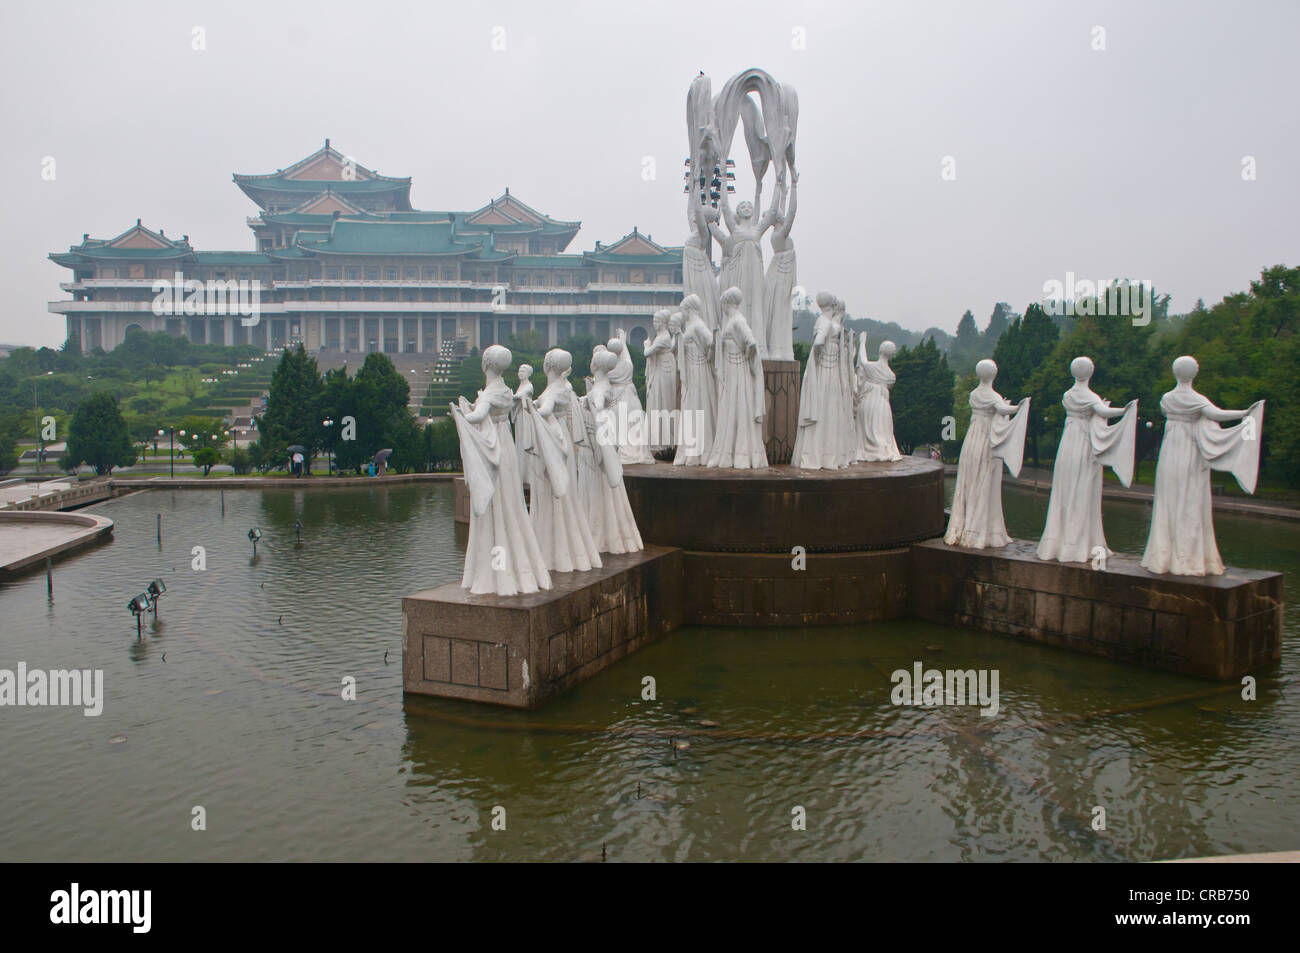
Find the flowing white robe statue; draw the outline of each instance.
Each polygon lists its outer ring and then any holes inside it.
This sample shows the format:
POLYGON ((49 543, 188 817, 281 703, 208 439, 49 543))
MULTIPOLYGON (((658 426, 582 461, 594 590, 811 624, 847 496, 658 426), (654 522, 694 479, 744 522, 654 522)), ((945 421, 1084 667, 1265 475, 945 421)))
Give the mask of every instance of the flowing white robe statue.
MULTIPOLYGON (((575 429, 581 423, 584 439, 576 444, 577 474, 580 504, 587 518, 590 534, 598 551, 603 551, 602 544, 604 533, 602 494, 601 483, 605 480, 601 461, 599 457, 600 449, 597 442, 597 423, 585 396, 580 398, 574 395, 575 429)), ((590 385, 586 387, 590 393, 590 385)))
POLYGON ((682 247, 683 297, 695 294, 700 302, 701 316, 710 332, 718 330, 721 324, 718 277, 710 257, 712 238, 705 222, 703 210, 699 207, 694 195, 687 200, 691 207, 688 216, 691 228, 690 233, 682 247))
POLYGON ((617 356, 617 363, 609 373, 608 378, 611 390, 610 408, 623 429, 618 448, 621 462, 625 465, 655 462, 647 444, 649 432, 644 412, 634 384, 634 364, 626 343, 626 332, 620 329, 618 336, 608 341, 607 350, 617 356))
POLYGON ((793 448, 792 465, 804 469, 837 469, 850 465, 857 455, 857 441, 854 428, 853 407, 852 332, 845 330, 838 316, 838 299, 823 291, 817 296, 822 309, 815 326, 812 346, 808 359, 801 388, 798 430, 793 448))
POLYGON ((874 362, 867 360, 866 333, 860 336, 859 360, 857 370, 857 414, 856 419, 858 446, 857 461, 897 461, 903 459, 895 440, 890 393, 897 377, 887 361, 896 351, 892 341, 882 342, 879 359, 874 362))
MULTIPOLYGON (((756 339, 760 361, 767 356, 766 287, 761 243, 762 235, 776 222, 777 204, 756 218, 754 203, 742 201, 733 215, 723 189, 721 211, 725 219, 728 231, 724 231, 715 223, 709 223, 710 231, 723 247, 723 256, 718 278, 719 289, 739 288, 746 311, 746 322, 756 339)), ((723 309, 724 330, 727 321, 725 303, 723 309)))
POLYGON ((787 209, 778 211, 777 222, 771 237, 772 256, 769 261, 765 277, 765 312, 767 323, 767 340, 766 357, 771 360, 794 361, 793 342, 793 303, 794 289, 797 283, 797 261, 793 242, 789 237, 796 211, 798 173, 793 173, 787 209))
POLYGON ((757 339, 740 310, 741 294, 734 286, 721 296, 724 312, 724 329, 717 346, 722 353, 716 429, 706 466, 741 469, 764 468, 768 465, 762 431, 762 423, 765 412, 764 377, 757 339))
POLYGON ((1037 550, 1040 559, 1067 562, 1085 562, 1100 556, 1112 556, 1104 535, 1102 511, 1102 466, 1111 466, 1123 485, 1130 486, 1133 474, 1138 402, 1133 400, 1123 408, 1113 408, 1088 387, 1093 362, 1078 357, 1072 364, 1072 372, 1078 366, 1075 385, 1064 393, 1062 401, 1066 411, 1066 419, 1056 456, 1046 522, 1037 550), (1120 417, 1119 423, 1109 425, 1106 419, 1120 417))
POLYGON ((673 337, 667 326, 668 313, 662 310, 654 319, 655 335, 645 342, 646 369, 645 373, 647 426, 652 452, 670 449, 677 445, 676 423, 678 406, 678 372, 673 337))
POLYGON ((531 484, 531 465, 535 449, 532 433, 533 419, 521 413, 524 407, 533 398, 534 389, 530 379, 532 368, 526 364, 519 367, 520 382, 514 393, 514 398, 510 412, 510 420, 514 430, 514 439, 522 484, 526 486, 531 484))
POLYGON ((472 406, 462 398, 450 408, 459 435, 463 468, 472 506, 462 585, 474 594, 513 595, 551 589, 552 584, 525 505, 508 417, 514 396, 499 374, 510 364, 509 350, 495 345, 484 351, 484 366, 489 372, 488 382, 472 406), (497 351, 505 352, 500 360, 497 351))
POLYGON ((552 572, 585 571, 602 566, 598 548, 592 537, 587 512, 580 500, 581 492, 578 483, 576 441, 585 440, 585 426, 573 410, 574 395, 567 379, 548 370, 549 384, 535 404, 531 404, 523 411, 534 418, 535 439, 541 448, 542 466, 537 467, 531 491, 530 512, 535 532, 547 569, 552 572))
POLYGON ((990 386, 997 370, 992 361, 983 360, 976 366, 981 382, 970 394, 971 421, 961 449, 949 524, 944 539, 947 544, 973 548, 1002 547, 1011 541, 1005 529, 1001 498, 1002 468, 1004 464, 1014 477, 1020 472, 1029 411, 1029 398, 1024 398, 1018 406, 1007 402, 990 386))
POLYGON ((603 478, 596 481, 596 506, 600 514, 601 537, 595 541, 600 551, 618 554, 638 551, 644 548, 626 492, 619 449, 609 437, 616 426, 611 400, 612 388, 608 375, 616 359, 613 353, 607 351, 593 355, 591 368, 596 375, 591 389, 584 399, 595 421, 596 427, 595 456, 603 478))
POLYGON ((1178 385, 1160 399, 1166 426, 1158 458, 1151 525, 1141 565, 1152 572, 1199 576, 1223 574, 1224 568, 1213 530, 1210 470, 1230 471, 1246 493, 1253 493, 1257 481, 1264 401, 1259 401, 1243 412, 1218 408, 1190 386, 1197 370, 1194 359, 1181 357, 1173 363, 1178 385), (1224 429, 1218 421, 1242 420, 1239 425, 1224 429))
POLYGON ((674 461, 675 465, 702 466, 707 464, 712 450, 717 414, 718 391, 714 360, 714 337, 700 313, 698 297, 688 296, 683 303, 686 323, 678 344, 678 365, 681 377, 681 432, 674 461))

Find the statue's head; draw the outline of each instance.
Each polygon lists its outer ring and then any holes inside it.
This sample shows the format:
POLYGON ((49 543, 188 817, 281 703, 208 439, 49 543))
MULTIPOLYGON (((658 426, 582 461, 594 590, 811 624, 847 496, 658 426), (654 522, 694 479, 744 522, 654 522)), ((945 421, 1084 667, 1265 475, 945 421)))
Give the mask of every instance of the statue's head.
POLYGON ((652 320, 653 327, 657 331, 662 331, 667 325, 670 313, 668 309, 660 309, 654 313, 652 320))
POLYGON ((1085 383, 1091 379, 1095 369, 1095 365, 1089 357, 1085 356, 1078 356, 1070 363, 1070 371, 1075 380, 1081 383, 1085 383))
POLYGON ((512 362, 512 354, 506 347, 499 345, 491 345, 482 352, 481 366, 484 373, 494 373, 501 376, 507 370, 512 362))
POLYGON ((565 376, 572 370, 572 355, 567 351, 561 348, 554 348, 546 352, 544 357, 543 368, 548 377, 553 374, 565 376))
POLYGON ((702 304, 698 294, 689 294, 681 301, 681 308, 684 316, 688 318, 691 314, 699 315, 702 311, 702 304))
POLYGON ((887 340, 880 345, 879 355, 887 360, 893 357, 897 353, 897 348, 894 342, 887 340))
POLYGON ((837 300, 834 294, 828 291, 824 290, 818 292, 815 299, 818 308, 822 311, 826 311, 833 310, 837 300))
POLYGON ((1186 354, 1175 359, 1172 366, 1174 376, 1179 383, 1190 383, 1196 376, 1199 370, 1199 366, 1194 357, 1186 354))
POLYGON ((738 218, 744 220, 752 219, 754 215, 754 206, 752 202, 745 200, 737 205, 736 213, 738 218))
POLYGON ((518 378, 521 383, 531 378, 534 369, 531 364, 521 363, 518 369, 518 378))
POLYGON ((991 384, 995 378, 997 373, 997 367, 994 361, 990 359, 983 359, 977 363, 975 370, 980 383, 985 384, 991 384))
POLYGON ((617 366, 618 357, 612 350, 598 346, 594 352, 591 361, 591 368, 594 375, 606 375, 617 366))
POLYGON ((725 291, 722 295, 720 301, 722 309, 724 313, 730 313, 738 310, 743 300, 743 295, 739 288, 733 286, 725 291))
POLYGON ((606 349, 614 355, 616 361, 622 355, 625 349, 625 345, 622 338, 613 338, 607 344, 606 349))
POLYGON ((668 320, 668 327, 670 331, 675 334, 681 331, 683 324, 683 315, 681 311, 676 311, 671 314, 668 320))

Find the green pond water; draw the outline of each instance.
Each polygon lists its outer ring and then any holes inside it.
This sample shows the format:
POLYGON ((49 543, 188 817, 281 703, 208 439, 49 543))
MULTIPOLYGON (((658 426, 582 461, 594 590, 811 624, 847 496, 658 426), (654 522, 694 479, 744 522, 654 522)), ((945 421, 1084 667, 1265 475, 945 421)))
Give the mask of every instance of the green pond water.
MULTIPOLYGON (((454 527, 450 483, 381 488, 225 492, 225 517, 217 491, 153 491, 94 508, 117 521, 113 543, 56 564, 53 603, 40 573, 0 587, 0 668, 102 668, 106 700, 99 718, 71 708, 0 708, 0 860, 599 860, 603 845, 611 861, 720 860, 1119 861, 1300 848, 1300 720, 1297 612, 1288 614, 1282 663, 1259 673, 1259 701, 1242 702, 1239 688, 1154 672, 989 635, 912 622, 812 630, 679 629, 534 713, 402 696, 400 597, 459 577, 465 532, 454 527), (1001 711, 986 719, 973 707, 892 706, 890 673, 917 661, 929 667, 998 669, 1001 711), (126 602, 157 575, 167 583, 158 618, 139 641, 126 602), (254 561, 246 533, 252 525, 265 533, 254 561), (657 701, 640 698, 645 675, 657 679, 657 701), (206 548, 207 571, 191 570, 194 546, 206 548), (204 807, 207 830, 191 830, 193 807, 204 807), (356 701, 340 697, 347 676, 357 679, 356 701), (1106 811, 1106 831, 1091 829, 1097 805, 1106 811), (794 808, 806 811, 806 830, 791 829, 794 808), (496 806, 504 807, 506 830, 491 829, 496 806), (163 542, 155 540, 155 514, 162 512, 163 542), (303 523, 303 545, 295 547, 293 523, 303 523)), ((1220 515, 1217 538, 1229 564, 1284 571, 1291 604, 1300 567, 1300 524, 1220 515)), ((1106 526, 1112 549, 1140 552, 1150 510, 1143 504, 1107 503, 1106 526)), ((1047 496, 1006 490, 1006 512, 1013 536, 1037 537, 1047 496)))

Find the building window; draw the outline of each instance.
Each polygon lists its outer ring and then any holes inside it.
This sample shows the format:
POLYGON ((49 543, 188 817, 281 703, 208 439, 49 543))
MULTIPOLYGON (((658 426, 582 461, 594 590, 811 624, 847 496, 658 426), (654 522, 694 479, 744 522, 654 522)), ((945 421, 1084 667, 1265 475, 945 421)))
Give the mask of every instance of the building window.
POLYGON ((442 269, 442 280, 455 280, 455 270, 449 267, 442 269))
POLYGON ((360 269, 357 267, 349 267, 347 270, 347 276, 349 280, 360 280, 360 269))
POLYGON ((379 274, 379 269, 376 267, 366 267, 365 274, 366 280, 378 280, 379 274))
POLYGON ((340 277, 340 268, 336 266, 326 267, 326 278, 332 280, 338 280, 340 277))
POLYGON ((398 272, 396 268, 386 268, 384 274, 385 280, 396 280, 398 276, 398 272))
POLYGON ((404 277, 409 280, 413 280, 417 278, 418 273, 418 269, 411 267, 407 267, 404 271, 404 277))

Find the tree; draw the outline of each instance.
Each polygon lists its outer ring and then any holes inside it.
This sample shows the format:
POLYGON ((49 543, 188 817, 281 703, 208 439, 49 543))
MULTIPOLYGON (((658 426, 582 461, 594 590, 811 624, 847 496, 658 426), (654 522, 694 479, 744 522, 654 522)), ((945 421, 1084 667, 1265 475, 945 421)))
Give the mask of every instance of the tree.
POLYGON ((920 444, 940 441, 945 418, 952 414, 954 375, 945 357, 939 350, 933 338, 928 338, 915 349, 901 348, 890 363, 898 376, 891 400, 894 412, 895 434, 902 453, 909 454, 920 444))
MULTIPOLYGON (((321 423, 322 398, 325 388, 314 358, 308 356, 300 343, 296 348, 285 350, 272 376, 268 392, 266 412, 258 421, 259 440, 268 452, 273 448, 301 445, 307 448, 305 472, 309 472, 312 453, 319 449, 324 438, 321 423)), ((376 354, 367 355, 367 364, 376 354)))
POLYGON ((73 417, 69 429, 67 459, 69 469, 85 463, 93 467, 98 475, 109 474, 115 466, 131 466, 137 458, 125 421, 120 411, 117 399, 110 394, 99 392, 82 401, 73 417))
POLYGON ((1045 430, 1045 415, 1047 424, 1056 424, 1058 415, 1060 394, 1063 389, 1052 391, 1060 377, 1046 372, 1035 378, 1040 369, 1055 369, 1058 362, 1049 360, 1057 344, 1059 331, 1051 319, 1039 304, 1030 304, 1023 318, 1017 317, 1002 335, 992 355, 999 371, 994 387, 1013 403, 1025 396, 1031 396, 1031 407, 1027 430, 1034 468, 1039 466, 1039 437, 1045 430))
POLYGON ((1003 302, 998 302, 995 306, 983 335, 983 350, 991 354, 1001 336, 1017 316, 1010 304, 1003 302))
POLYGON ((972 312, 968 309, 960 319, 955 336, 948 352, 948 362, 957 374, 967 374, 978 360, 981 343, 980 334, 972 312))
POLYGON ((221 462, 221 454, 214 448, 210 446, 200 448, 193 453, 193 459, 196 466, 202 467, 204 477, 210 473, 211 468, 221 462))
POLYGON ((252 471, 253 465, 250 453, 247 449, 236 446, 230 452, 228 456, 228 461, 236 475, 245 475, 252 471))

